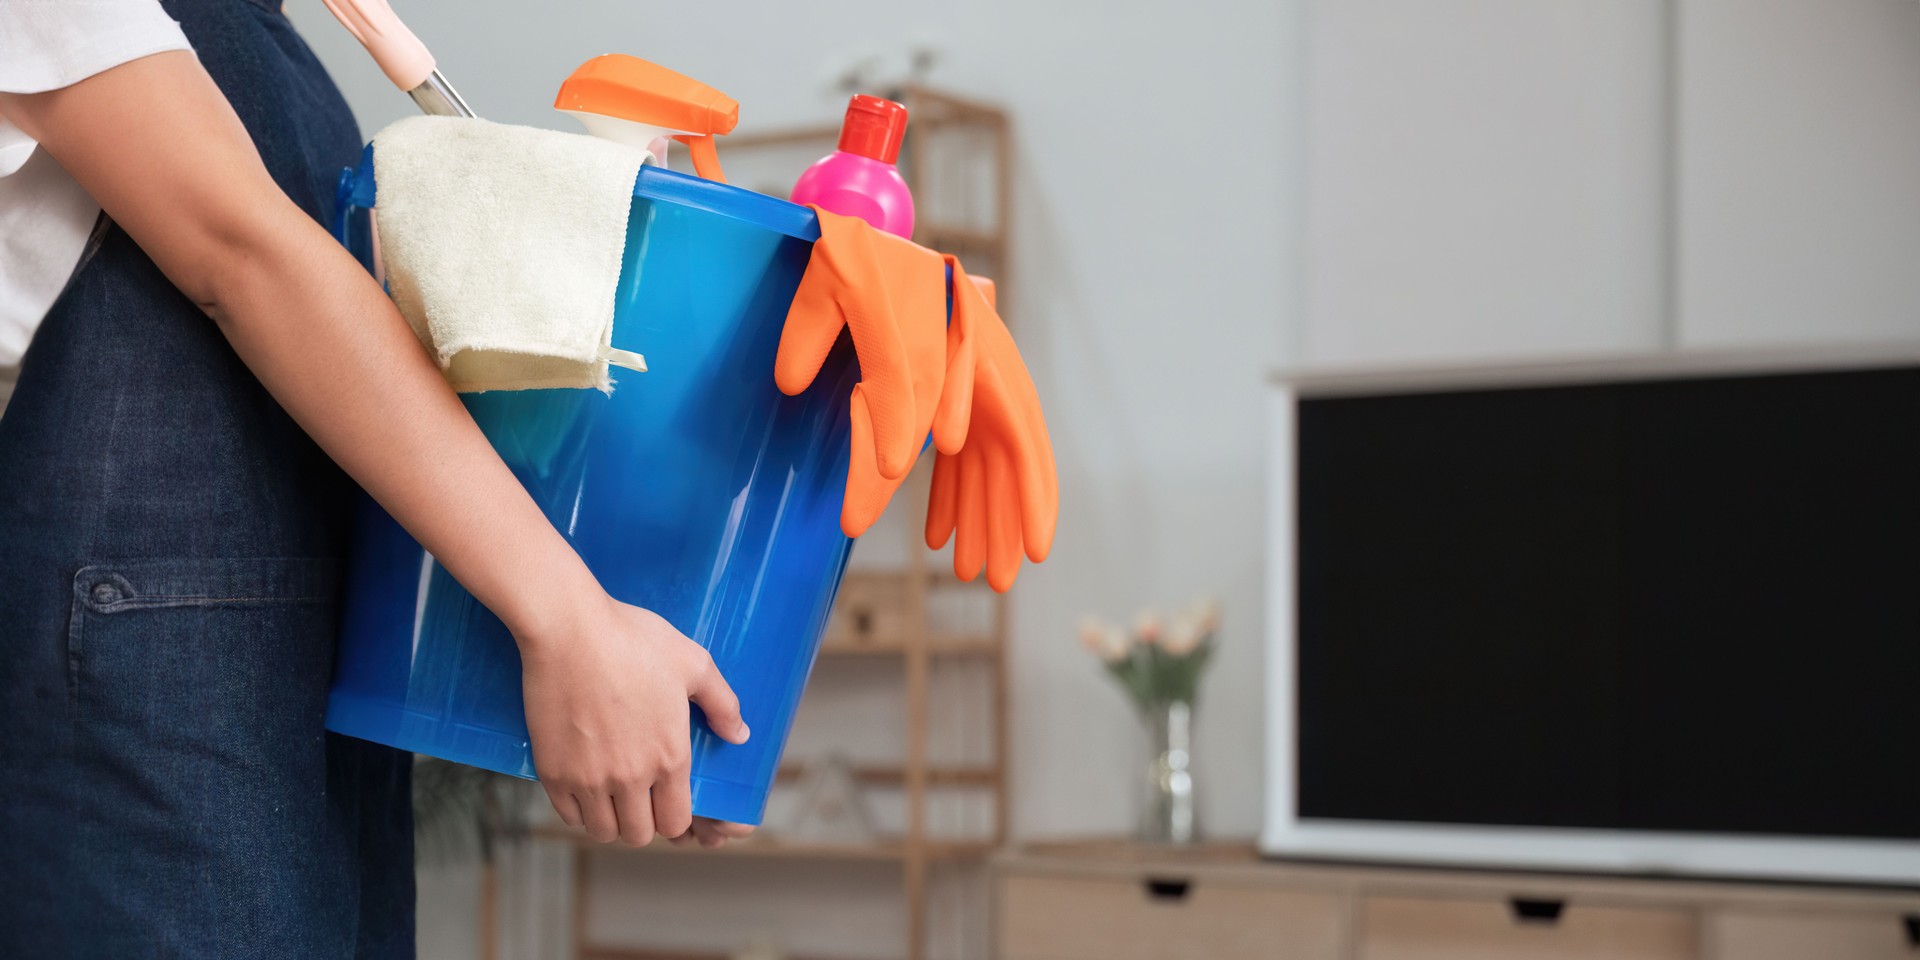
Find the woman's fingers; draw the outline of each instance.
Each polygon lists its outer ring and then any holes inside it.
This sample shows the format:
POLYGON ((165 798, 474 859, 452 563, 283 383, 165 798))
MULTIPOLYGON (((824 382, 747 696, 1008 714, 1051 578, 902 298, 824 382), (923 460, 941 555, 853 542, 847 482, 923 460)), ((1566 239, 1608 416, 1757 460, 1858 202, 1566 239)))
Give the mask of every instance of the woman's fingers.
POLYGON ((586 791, 573 794, 583 816, 586 833, 597 842, 607 843, 620 836, 620 828, 613 798, 604 792, 586 791))
POLYGON ((560 788, 549 786, 547 792, 550 802, 561 821, 570 827, 579 828, 584 823, 578 802, 570 791, 560 788))
POLYGON ((624 789, 614 800, 618 818, 618 838, 631 847, 641 847, 651 843, 656 833, 656 819, 649 792, 645 788, 624 789))
POLYGON ((692 817, 689 832, 674 840, 676 845, 698 842, 703 848, 714 849, 724 846, 729 840, 742 839, 752 834, 756 828, 752 825, 739 824, 702 817, 692 817))
POLYGON ((756 828, 752 825, 735 823, 704 818, 695 818, 693 831, 703 846, 710 848, 718 848, 730 840, 744 839, 752 834, 756 828))
POLYGON ((659 833, 670 837, 679 836, 687 832, 692 826, 691 798, 688 769, 684 768, 673 772, 652 787, 651 794, 652 823, 659 833))
POLYGON ((699 818, 699 822, 704 824, 710 831, 728 839, 743 839, 751 835, 756 829, 755 825, 738 823, 707 818, 699 818))
POLYGON ((729 743, 739 744, 747 741, 750 731, 741 714, 738 699, 714 664, 710 656, 702 648, 700 665, 689 687, 689 697, 702 711, 711 730, 729 743))

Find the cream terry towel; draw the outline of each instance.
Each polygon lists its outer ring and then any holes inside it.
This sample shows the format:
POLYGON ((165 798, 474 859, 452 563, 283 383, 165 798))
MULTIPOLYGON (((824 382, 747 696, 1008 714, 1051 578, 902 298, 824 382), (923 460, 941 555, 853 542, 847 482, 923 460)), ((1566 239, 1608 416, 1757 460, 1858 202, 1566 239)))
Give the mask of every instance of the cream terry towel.
POLYGON ((460 118, 417 117, 393 123, 375 136, 376 220, 381 258, 389 288, 401 312, 437 358, 456 390, 465 391, 589 387, 611 390, 607 359, 644 370, 638 356, 610 349, 610 337, 633 184, 645 154, 598 138, 460 118))

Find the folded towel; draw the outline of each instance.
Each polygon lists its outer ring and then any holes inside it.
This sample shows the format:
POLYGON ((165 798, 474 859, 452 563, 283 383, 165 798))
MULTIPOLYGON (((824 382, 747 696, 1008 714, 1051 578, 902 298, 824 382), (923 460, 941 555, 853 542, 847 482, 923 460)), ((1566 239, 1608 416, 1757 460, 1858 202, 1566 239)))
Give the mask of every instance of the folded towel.
POLYGON ((415 117, 394 123, 375 136, 376 224, 386 280, 399 309, 434 354, 457 391, 592 387, 611 390, 607 359, 644 370, 638 356, 611 349, 610 336, 633 185, 644 153, 597 138, 463 118, 415 117))

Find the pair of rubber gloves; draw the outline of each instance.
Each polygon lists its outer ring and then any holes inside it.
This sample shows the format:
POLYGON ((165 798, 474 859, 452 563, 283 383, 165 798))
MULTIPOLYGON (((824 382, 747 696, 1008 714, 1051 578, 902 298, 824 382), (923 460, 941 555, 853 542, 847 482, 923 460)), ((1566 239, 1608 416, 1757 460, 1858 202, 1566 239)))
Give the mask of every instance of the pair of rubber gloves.
POLYGON ((936 550, 952 537, 955 575, 970 582, 985 567, 989 584, 1000 592, 1012 587, 1024 555, 1038 564, 1050 551, 1058 512, 1057 473, 1037 392, 1010 333, 996 311, 990 293, 968 277, 958 261, 878 231, 859 219, 815 209, 822 229, 791 305, 776 359, 776 385, 794 396, 809 387, 843 328, 850 332, 863 376, 850 398, 851 451, 841 523, 844 534, 856 538, 876 521, 917 460, 930 431, 937 454, 926 527, 927 544, 936 550))

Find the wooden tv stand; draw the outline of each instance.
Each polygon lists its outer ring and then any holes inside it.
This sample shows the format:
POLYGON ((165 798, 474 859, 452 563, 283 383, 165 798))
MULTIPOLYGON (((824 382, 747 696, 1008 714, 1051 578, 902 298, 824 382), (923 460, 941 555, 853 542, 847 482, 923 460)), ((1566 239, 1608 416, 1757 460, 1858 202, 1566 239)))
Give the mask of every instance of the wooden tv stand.
POLYGON ((1114 840, 1028 844, 997 856, 993 870, 994 956, 1007 960, 1606 960, 1920 960, 1920 890, 1284 862, 1262 859, 1249 842, 1164 851, 1114 840))

